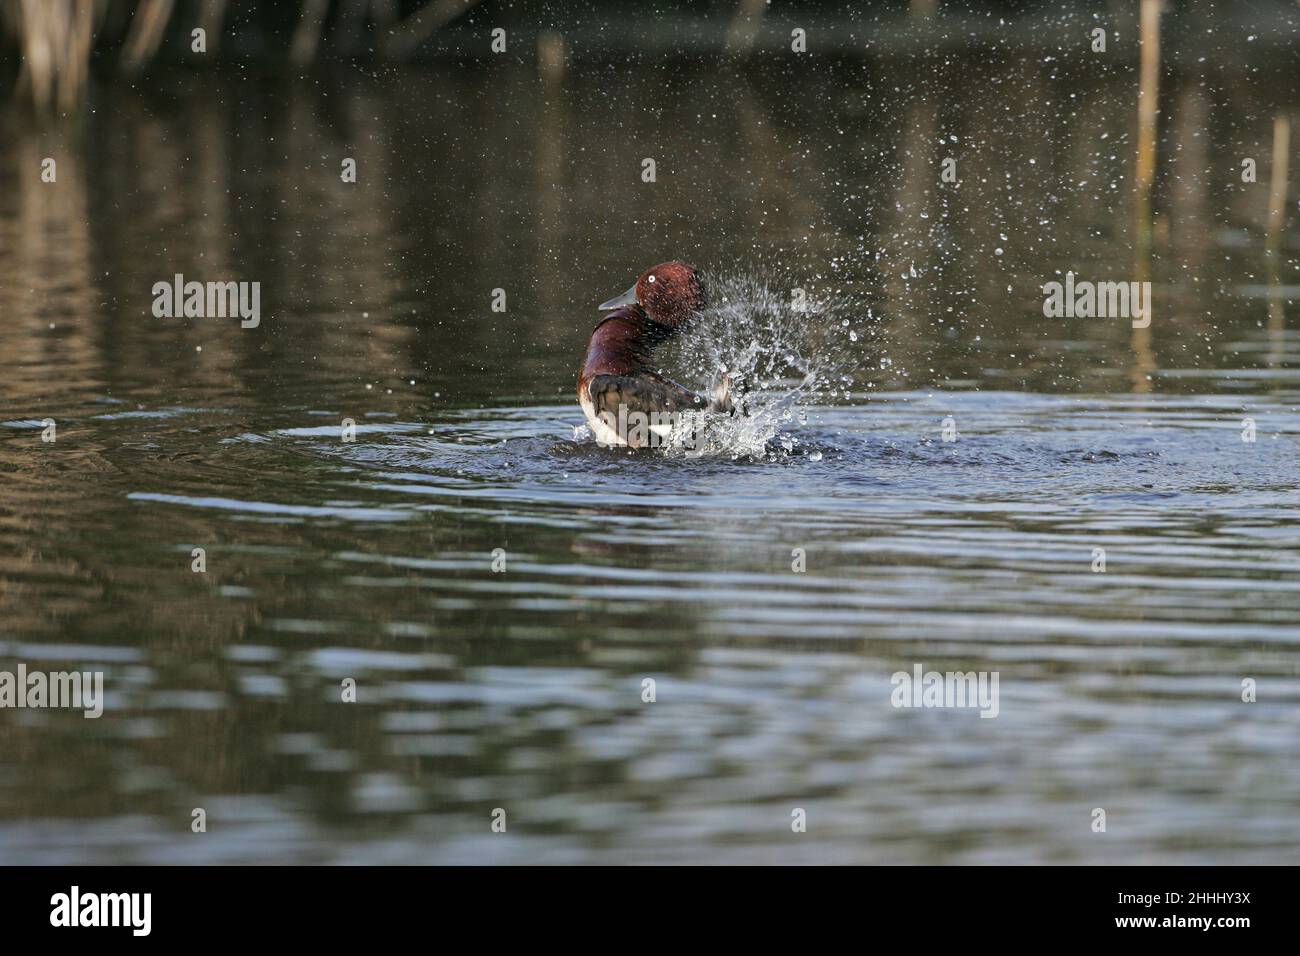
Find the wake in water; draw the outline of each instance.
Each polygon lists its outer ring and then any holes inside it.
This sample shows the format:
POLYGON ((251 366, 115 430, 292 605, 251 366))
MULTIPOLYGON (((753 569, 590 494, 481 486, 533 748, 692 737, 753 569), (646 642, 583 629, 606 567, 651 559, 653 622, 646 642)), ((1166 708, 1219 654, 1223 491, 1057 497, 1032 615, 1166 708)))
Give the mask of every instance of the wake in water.
POLYGON ((666 455, 752 457, 793 452, 798 445, 798 436, 782 429, 800 418, 804 407, 849 395, 853 382, 852 371, 861 366, 863 349, 874 336, 874 323, 869 310, 832 294, 817 295, 793 282, 771 282, 752 272, 723 273, 712 269, 703 276, 709 304, 685 332, 665 348, 662 356, 665 375, 707 394, 724 374, 730 379, 737 415, 701 412, 683 414, 660 448, 666 455))

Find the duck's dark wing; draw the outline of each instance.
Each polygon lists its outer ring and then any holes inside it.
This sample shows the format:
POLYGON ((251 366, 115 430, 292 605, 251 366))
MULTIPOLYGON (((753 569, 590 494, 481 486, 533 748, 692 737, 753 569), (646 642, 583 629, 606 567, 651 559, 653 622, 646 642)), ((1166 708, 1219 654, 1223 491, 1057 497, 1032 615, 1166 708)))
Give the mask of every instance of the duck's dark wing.
POLYGON ((598 375, 591 378, 588 385, 588 392, 596 413, 607 412, 617 420, 620 406, 626 407, 628 413, 635 411, 645 413, 700 410, 708 407, 708 400, 676 383, 650 372, 645 372, 634 375, 598 375))
POLYGON ((633 375, 594 375, 588 383, 588 392, 596 415, 619 432, 624 441, 635 447, 655 443, 654 435, 649 431, 651 424, 657 428, 668 424, 655 416, 704 409, 709 405, 707 400, 676 383, 650 372, 644 372, 633 375))

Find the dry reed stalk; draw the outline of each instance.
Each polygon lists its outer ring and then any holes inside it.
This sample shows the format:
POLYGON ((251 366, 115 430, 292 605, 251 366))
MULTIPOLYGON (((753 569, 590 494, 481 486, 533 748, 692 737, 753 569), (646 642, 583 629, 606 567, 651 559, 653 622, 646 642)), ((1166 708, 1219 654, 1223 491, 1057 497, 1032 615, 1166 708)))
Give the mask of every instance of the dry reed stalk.
POLYGON ((122 55, 122 68, 129 73, 139 72, 156 52, 164 34, 174 6, 174 0, 141 0, 133 17, 122 55))

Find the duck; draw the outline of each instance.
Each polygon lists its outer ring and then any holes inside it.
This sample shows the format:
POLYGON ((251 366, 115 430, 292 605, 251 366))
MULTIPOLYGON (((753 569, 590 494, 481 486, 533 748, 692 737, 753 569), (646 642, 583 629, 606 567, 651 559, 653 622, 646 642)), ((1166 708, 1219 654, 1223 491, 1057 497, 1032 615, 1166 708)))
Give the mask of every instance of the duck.
POLYGON ((600 304, 597 309, 608 313, 594 326, 577 383, 577 399, 595 439, 599 444, 637 448, 656 447, 664 441, 683 412, 706 411, 734 414, 730 378, 721 371, 705 397, 663 376, 653 365, 655 350, 684 331, 706 305, 704 285, 696 269, 678 260, 658 264, 643 272, 626 292, 600 304))

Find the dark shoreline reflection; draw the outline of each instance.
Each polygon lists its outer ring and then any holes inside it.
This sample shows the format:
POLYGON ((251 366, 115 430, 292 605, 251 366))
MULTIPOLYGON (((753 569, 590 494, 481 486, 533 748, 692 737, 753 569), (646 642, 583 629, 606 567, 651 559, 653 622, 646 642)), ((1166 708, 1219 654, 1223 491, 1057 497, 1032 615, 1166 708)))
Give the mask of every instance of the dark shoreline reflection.
MULTIPOLYGON (((175 365, 177 384, 233 385, 269 400, 286 366, 304 359, 336 380, 449 377, 464 401, 567 388, 598 299, 648 260, 677 255, 726 269, 759 270, 779 289, 795 283, 859 298, 883 321, 893 372, 881 386, 983 382, 1000 387, 1096 391, 1126 387, 1128 333, 1123 320, 1045 320, 1041 287, 1068 269, 1103 280, 1130 279, 1133 70, 969 60, 911 65, 918 77, 896 92, 898 64, 840 63, 796 72, 600 66, 547 81, 527 65, 437 67, 380 76, 328 74, 298 83, 179 73, 168 95, 104 89, 82 133, 51 142, 10 118, 4 177, 16 187, 0 199, 4 314, 29 335, 14 337, 18 364, 38 340, 102 380, 151 383, 159 366, 175 365), (150 285, 177 272, 196 278, 238 277, 263 283, 265 335, 234 335, 207 322, 157 322, 148 313, 150 285), (49 153, 61 161, 55 188, 32 174, 49 153), (658 182, 640 182, 641 159, 658 155, 658 182), (359 182, 339 182, 342 158, 357 159, 359 182), (509 312, 490 311, 492 289, 507 289, 509 312), (958 183, 939 182, 940 163, 956 159, 958 183)), ((1208 67, 1205 74, 1164 77, 1153 271, 1159 309, 1151 337, 1156 369, 1242 361, 1217 345, 1268 317, 1265 302, 1238 290, 1267 283, 1263 249, 1273 115, 1294 99, 1294 75, 1262 75, 1247 87, 1208 67), (1261 182, 1242 185, 1238 153, 1258 159, 1261 182)), ((1297 284, 1294 233, 1289 234, 1278 276, 1282 286, 1297 284)))

